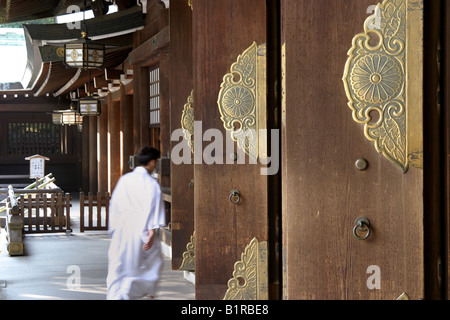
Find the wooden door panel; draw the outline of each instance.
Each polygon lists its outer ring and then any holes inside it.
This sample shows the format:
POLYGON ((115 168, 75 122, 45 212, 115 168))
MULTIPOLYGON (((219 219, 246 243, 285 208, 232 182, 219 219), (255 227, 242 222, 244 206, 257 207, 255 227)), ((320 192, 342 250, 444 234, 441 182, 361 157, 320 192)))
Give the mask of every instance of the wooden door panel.
MULTIPOLYGON (((246 164, 215 164, 211 165, 196 163, 194 167, 195 181, 195 196, 194 200, 196 240, 196 299, 223 299, 227 291, 227 283, 233 277, 234 265, 240 260, 247 247, 255 237, 259 241, 268 241, 267 196, 267 176, 262 176, 260 172, 261 165, 251 165, 247 159, 246 164), (242 200, 237 204, 233 204, 228 200, 232 189, 239 189, 242 200)), ((202 134, 209 129, 220 129, 224 138, 229 133, 224 129, 217 103, 222 81, 239 55, 255 42, 259 44, 267 43, 267 22, 266 1, 256 0, 245 0, 239 1, 229 0, 221 1, 199 0, 194 3, 193 17, 194 105, 195 121, 201 121, 202 134)), ((201 152, 212 142, 205 142, 201 145, 201 137, 196 134, 194 146, 201 152)), ((225 155, 225 141, 223 151, 225 155)))
MULTIPOLYGON (((171 132, 182 128, 181 124, 184 107, 193 89, 192 50, 192 10, 188 5, 187 1, 174 1, 171 5, 170 11, 171 29, 170 78, 171 132)), ((194 192, 190 187, 190 183, 194 176, 193 164, 185 163, 175 165, 172 161, 171 166, 171 192, 172 198, 171 209, 172 253, 172 268, 176 270, 185 265, 183 254, 187 251, 187 247, 194 232, 194 192)), ((181 143, 179 141, 172 141, 172 150, 176 144, 181 143)), ((190 262, 188 269, 195 269, 190 262)))
POLYGON ((283 96, 282 119, 283 140, 282 163, 283 212, 284 298, 292 299, 395 299, 405 292, 414 300, 424 297, 423 232, 423 171, 412 167, 405 174, 374 149, 374 144, 365 138, 363 125, 355 122, 348 106, 348 100, 342 81, 343 74, 353 37, 363 31, 363 24, 372 1, 283 0, 281 12, 283 59, 283 96), (367 217, 371 224, 371 236, 365 241, 357 240, 353 235, 354 222, 357 217, 367 217), (364 171, 357 170, 354 163, 361 158, 366 159, 369 167, 364 171), (372 287, 376 273, 380 276, 379 288, 372 287))

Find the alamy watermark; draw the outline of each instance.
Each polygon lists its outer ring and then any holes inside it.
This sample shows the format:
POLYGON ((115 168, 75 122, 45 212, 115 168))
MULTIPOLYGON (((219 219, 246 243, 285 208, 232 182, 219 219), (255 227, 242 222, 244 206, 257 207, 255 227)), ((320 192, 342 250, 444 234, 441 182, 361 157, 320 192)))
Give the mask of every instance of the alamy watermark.
MULTIPOLYGON (((269 145, 270 155, 264 154, 251 155, 247 157, 243 149, 238 146, 236 148, 236 142, 233 140, 229 131, 224 135, 221 130, 214 128, 206 130, 203 134, 202 121, 194 121, 194 127, 193 142, 194 164, 205 164, 209 165, 218 164, 218 165, 227 164, 231 165, 238 164, 250 164, 257 165, 258 163, 264 166, 260 170, 261 175, 275 175, 279 172, 280 148, 279 129, 274 129, 270 130, 262 129, 258 131, 250 129, 246 130, 244 136, 249 144, 254 146, 254 151, 259 144, 259 150, 266 150, 269 145), (204 148, 203 146, 204 141, 208 143, 204 148), (269 136, 270 138, 270 144, 267 142, 269 136)), ((174 165, 187 164, 192 164, 192 150, 188 142, 185 138, 185 132, 182 128, 174 130, 171 136, 171 142, 179 142, 172 148, 171 155, 171 159, 174 165)))
POLYGON ((81 270, 79 266, 77 265, 71 265, 67 267, 66 273, 70 274, 66 281, 66 285, 67 289, 72 290, 80 290, 81 288, 81 270))
POLYGON ((378 265, 372 265, 367 268, 366 273, 370 275, 366 281, 366 285, 369 290, 380 290, 381 288, 381 269, 378 265))

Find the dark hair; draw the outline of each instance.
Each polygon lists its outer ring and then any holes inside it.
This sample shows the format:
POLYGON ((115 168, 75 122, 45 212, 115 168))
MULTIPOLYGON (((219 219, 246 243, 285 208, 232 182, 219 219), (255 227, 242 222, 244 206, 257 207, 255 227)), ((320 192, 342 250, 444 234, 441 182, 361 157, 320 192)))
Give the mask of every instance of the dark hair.
POLYGON ((160 151, 154 148, 149 146, 146 146, 141 148, 138 152, 136 156, 138 165, 142 165, 146 166, 151 160, 155 160, 159 158, 160 156, 160 151))

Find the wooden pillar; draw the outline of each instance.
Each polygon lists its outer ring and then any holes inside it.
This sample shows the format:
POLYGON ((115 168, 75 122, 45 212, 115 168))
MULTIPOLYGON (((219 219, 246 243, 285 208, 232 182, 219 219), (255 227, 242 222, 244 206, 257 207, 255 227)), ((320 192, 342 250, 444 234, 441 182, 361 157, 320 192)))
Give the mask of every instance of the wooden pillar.
POLYGON ((140 116, 139 120, 140 134, 140 147, 150 144, 149 127, 149 68, 139 68, 139 100, 140 116))
MULTIPOLYGON (((169 77, 170 67, 169 69, 170 62, 169 47, 165 47, 167 48, 162 49, 160 56, 160 148, 161 156, 166 156, 170 150, 170 138, 171 134, 170 115, 170 102, 169 77)), ((186 52, 187 61, 183 61, 183 63, 190 63, 189 56, 189 52, 186 52)))
POLYGON ((107 103, 102 103, 102 111, 101 115, 97 118, 98 122, 98 134, 97 138, 98 158, 98 192, 108 192, 108 161, 107 157, 108 149, 107 145, 108 123, 108 107, 107 103))
POLYGON ((108 160, 109 182, 108 191, 112 193, 121 175, 121 167, 120 156, 121 152, 120 143, 120 101, 113 101, 111 93, 108 96, 108 160))
MULTIPOLYGON (((268 239, 268 193, 267 176, 261 175, 261 164, 252 164, 248 161, 244 164, 226 164, 225 154, 221 162, 210 165, 199 161, 194 165, 195 183, 194 193, 196 286, 196 298, 200 300, 207 299, 223 299, 228 291, 228 284, 232 277, 236 263, 242 259, 242 255, 254 240, 267 243, 268 239), (236 204, 229 200, 237 188, 243 200, 236 204)), ((194 112, 195 121, 202 121, 201 135, 209 129, 222 130, 223 146, 230 135, 225 129, 217 103, 224 76, 230 72, 230 68, 237 58, 255 43, 262 45, 267 42, 267 2, 260 0, 225 0, 219 1, 195 0, 192 21, 193 53, 194 112)), ((202 136, 196 135, 194 144, 197 158, 209 144, 203 141, 202 136)), ((264 275, 257 280, 267 280, 264 275)), ((264 104, 259 104, 263 113, 264 104)), ((266 268, 261 264, 261 271, 266 268)), ((267 286, 263 289, 267 292, 267 286)))
MULTIPOLYGON (((184 108, 193 89, 192 46, 192 10, 185 2, 176 1, 171 4, 170 15, 171 24, 170 79, 170 115, 171 133, 175 130, 181 128, 181 120, 184 108)), ((191 181, 194 177, 194 168, 193 164, 183 164, 175 165, 171 160, 171 190, 172 200, 171 207, 172 261, 172 267, 175 271, 183 265, 183 255, 194 231, 194 190, 189 187, 191 181)), ((172 148, 179 143, 181 141, 172 141, 172 148)))
POLYGON ((441 64, 442 85, 441 90, 442 98, 442 109, 444 113, 444 122, 445 154, 444 164, 446 169, 445 190, 445 199, 444 203, 445 207, 445 215, 444 222, 445 224, 444 233, 446 240, 446 250, 447 257, 443 264, 443 283, 446 288, 445 293, 448 300, 450 296, 450 214, 450 4, 448 1, 444 1, 443 15, 444 17, 444 26, 440 30, 444 30, 442 40, 442 51, 441 55, 442 59, 441 64))
POLYGON ((121 165, 122 175, 130 171, 128 163, 129 156, 134 154, 133 143, 134 139, 133 138, 133 96, 126 94, 125 86, 121 85, 120 90, 121 95, 120 100, 120 125, 121 129, 120 133, 121 137, 121 143, 122 161, 121 165))
POLYGON ((133 101, 133 141, 134 153, 136 153, 140 147, 141 143, 140 132, 141 115, 140 108, 140 69, 137 65, 133 65, 133 86, 134 90, 133 101))
POLYGON ((82 182, 81 186, 83 191, 86 192, 89 190, 90 166, 90 134, 89 117, 83 117, 82 129, 81 136, 81 174, 82 182))
POLYGON ((89 142, 89 188, 88 192, 97 193, 98 187, 98 167, 97 163, 98 159, 97 158, 98 154, 97 149, 97 135, 98 137, 97 129, 97 125, 98 121, 97 117, 88 117, 89 137, 88 136, 89 142))

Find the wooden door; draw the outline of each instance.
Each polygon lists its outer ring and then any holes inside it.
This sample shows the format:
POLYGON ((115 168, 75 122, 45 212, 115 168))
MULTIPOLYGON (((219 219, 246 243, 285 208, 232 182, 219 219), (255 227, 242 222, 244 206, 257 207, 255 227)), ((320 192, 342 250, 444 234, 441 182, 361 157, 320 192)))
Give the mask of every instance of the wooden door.
MULTIPOLYGON (((412 300, 439 296, 439 280, 436 274, 439 264, 439 252, 430 248, 441 245, 431 230, 439 234, 436 203, 431 204, 429 199, 436 199, 436 194, 428 187, 436 185, 436 167, 430 170, 434 158, 433 147, 425 145, 425 167, 419 158, 423 141, 433 144, 431 137, 437 132, 429 130, 437 111, 437 102, 425 103, 425 117, 421 119, 423 102, 430 102, 422 87, 423 78, 434 74, 423 73, 423 55, 429 61, 436 60, 432 53, 422 51, 421 32, 423 9, 418 1, 388 0, 375 7, 373 0, 281 0, 282 98, 283 281, 283 298, 288 299, 396 299, 404 293, 412 300), (361 217, 369 219, 370 227, 355 228, 355 220, 361 217), (369 15, 372 20, 364 24, 369 15), (395 105, 397 110, 387 110, 395 105), (385 91, 376 91, 383 86, 385 91)), ((431 13, 434 1, 425 5, 425 24, 434 22, 431 13)))
MULTIPOLYGON (((189 131, 193 124, 193 99, 192 95, 193 89, 192 72, 192 10, 187 1, 178 0, 171 3, 170 11, 171 31, 170 76, 171 131, 180 130, 187 130, 185 137, 184 131, 172 140, 172 150, 176 151, 176 146, 180 144, 181 140, 189 139, 189 131)), ((172 269, 177 270, 195 271, 194 214, 194 170, 191 157, 190 145, 186 149, 187 160, 182 163, 176 161, 171 163, 171 193, 172 197, 171 210, 172 254, 172 269)), ((172 154, 172 158, 179 154, 172 154)), ((188 144, 187 140, 182 142, 188 144)))
POLYGON ((236 132, 246 130, 253 124, 259 128, 266 128, 271 117, 268 113, 266 78, 268 30, 268 13, 267 2, 262 0, 225 0, 221 1, 197 0, 193 2, 193 18, 194 112, 196 125, 194 137, 195 177, 194 205, 196 242, 196 299, 267 299, 269 295, 268 266, 271 255, 268 251, 269 229, 269 208, 271 201, 269 197, 269 176, 261 174, 261 169, 269 167, 260 161, 259 155, 265 144, 260 139, 261 149, 254 150, 237 136, 235 143, 231 138, 231 126, 235 126, 236 132), (256 122, 246 122, 243 118, 248 115, 247 111, 252 113, 256 122), (236 108, 234 116, 241 119, 230 119, 231 112, 227 107, 236 108), (230 140, 235 151, 230 153, 226 147, 230 140), (258 156, 256 163, 251 163, 249 154, 258 156), (241 157, 243 149, 245 158, 241 157))

